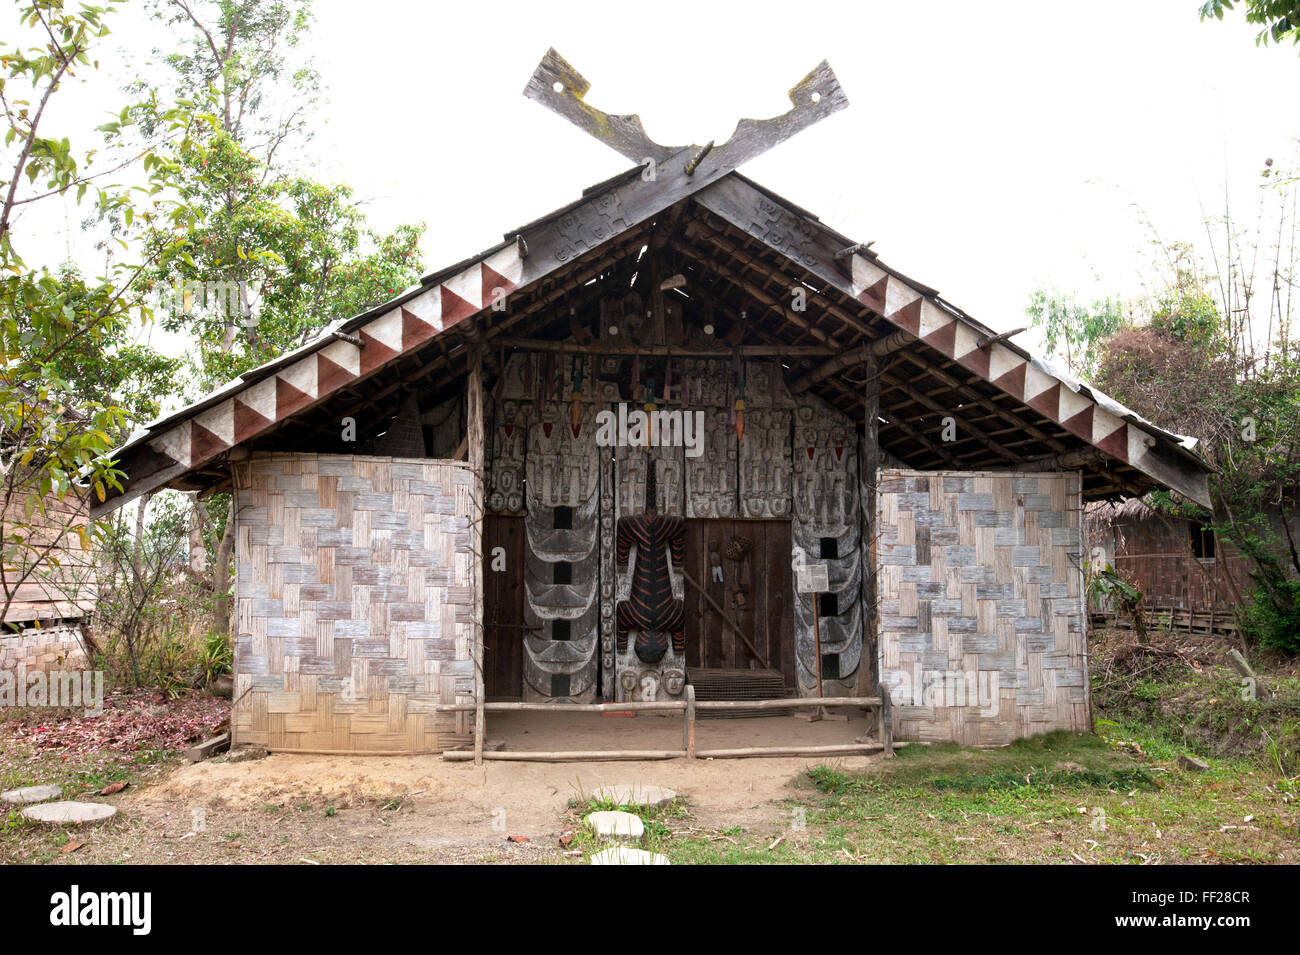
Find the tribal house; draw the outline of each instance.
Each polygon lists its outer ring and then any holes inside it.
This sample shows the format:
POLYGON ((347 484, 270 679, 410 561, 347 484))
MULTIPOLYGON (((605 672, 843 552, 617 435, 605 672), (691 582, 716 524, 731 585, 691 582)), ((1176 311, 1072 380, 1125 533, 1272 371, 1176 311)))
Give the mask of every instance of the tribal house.
POLYGON ((1205 504, 1207 468, 1181 439, 1045 364, 816 218, 735 171, 742 163, 848 105, 825 62, 791 90, 792 110, 769 121, 743 120, 727 143, 671 148, 650 141, 636 116, 606 115, 584 101, 589 83, 551 50, 524 91, 637 164, 549 216, 510 231, 499 245, 453 266, 138 433, 116 454, 128 479, 97 515, 161 486, 235 494, 237 566, 234 743, 305 752, 434 752, 482 742, 485 700, 560 705, 880 697, 892 700, 892 731, 897 738, 995 744, 1047 730, 1090 728, 1082 570, 1084 502, 1168 487, 1205 504))
POLYGON ((89 497, 73 483, 61 489, 42 484, 39 466, 49 458, 66 452, 74 437, 92 425, 82 415, 42 400, 25 387, 9 385, 17 414, 0 425, 0 570, 0 673, 19 673, 78 668, 89 663, 93 641, 86 630, 86 622, 94 611, 98 594, 97 572, 90 554, 88 526, 89 497))

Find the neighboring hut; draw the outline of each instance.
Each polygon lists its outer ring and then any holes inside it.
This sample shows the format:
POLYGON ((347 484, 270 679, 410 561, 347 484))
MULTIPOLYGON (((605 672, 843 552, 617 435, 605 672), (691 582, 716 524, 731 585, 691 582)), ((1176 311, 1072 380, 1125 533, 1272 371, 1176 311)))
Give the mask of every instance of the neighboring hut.
MULTIPOLYGON (((1096 562, 1110 565, 1144 593, 1143 609, 1149 623, 1199 631, 1234 632, 1237 626, 1237 612, 1242 603, 1242 595, 1252 589, 1252 562, 1226 541, 1219 539, 1210 523, 1172 516, 1154 509, 1137 497, 1118 502, 1095 502, 1086 509, 1086 534, 1096 562)), ((1286 540, 1281 511, 1274 509, 1267 515, 1280 539, 1286 540)), ((1300 541, 1300 518, 1291 517, 1291 538, 1300 541)), ((1113 608, 1104 605, 1091 608, 1102 616, 1109 615, 1113 608)))
POLYGON ((551 51, 526 91, 639 163, 557 212, 508 233, 504 243, 448 269, 144 430, 118 451, 126 488, 95 509, 96 516, 161 486, 235 493, 237 571, 234 741, 286 751, 435 752, 482 739, 485 699, 574 707, 601 701, 677 704, 705 687, 714 698, 891 696, 899 737, 996 744, 1039 732, 1090 728, 1080 534, 1082 501, 1169 487, 1206 504, 1206 466, 1176 437, 1054 370, 796 206, 733 171, 743 161, 847 104, 825 63, 790 92, 795 108, 777 120, 743 122, 725 145, 668 149, 648 140, 635 117, 611 117, 582 102, 588 83, 551 51))
POLYGON ((18 495, 5 507, 2 524, 6 536, 21 537, 22 547, 12 540, 5 544, 9 559, 0 578, 0 671, 17 670, 21 665, 27 672, 82 669, 88 665, 84 624, 94 608, 97 595, 95 564, 84 546, 82 534, 87 528, 89 508, 85 494, 75 491, 61 500, 47 495, 44 508, 26 514, 25 495, 18 495))

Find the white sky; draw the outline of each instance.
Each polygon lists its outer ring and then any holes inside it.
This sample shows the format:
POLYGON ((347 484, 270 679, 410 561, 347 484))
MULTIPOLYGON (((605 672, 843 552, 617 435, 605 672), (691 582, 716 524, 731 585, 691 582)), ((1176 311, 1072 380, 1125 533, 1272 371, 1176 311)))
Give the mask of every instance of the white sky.
MULTIPOLYGON (((627 168, 630 163, 521 94, 545 48, 553 46, 593 83, 587 101, 608 112, 639 112, 652 138, 669 145, 725 140, 739 117, 769 117, 790 108, 785 92, 822 58, 830 60, 851 106, 741 169, 857 241, 875 240, 880 257, 999 330, 1024 324, 1024 307, 1033 289, 1047 285, 1084 297, 1137 294, 1154 256, 1133 202, 1140 205, 1166 239, 1202 239, 1201 215, 1222 211, 1225 183, 1237 210, 1255 207, 1264 157, 1294 166, 1300 117, 1295 108, 1300 55, 1293 47, 1257 48, 1240 12, 1221 22, 1199 22, 1197 0, 1073 3, 876 2, 635 4, 538 2, 432 4, 386 0, 318 0, 309 45, 329 95, 316 138, 303 157, 318 178, 350 183, 377 229, 412 220, 426 221, 425 260, 430 272, 490 246, 505 232, 574 199, 583 188, 627 168)), ((73 92, 50 119, 77 144, 92 145, 88 128, 126 99, 118 90, 153 44, 169 39, 128 9, 99 55, 107 74, 73 92)), ((56 208, 28 224, 57 259, 67 244, 64 214, 56 208)), ((80 214, 74 207, 66 219, 74 233, 80 214)))

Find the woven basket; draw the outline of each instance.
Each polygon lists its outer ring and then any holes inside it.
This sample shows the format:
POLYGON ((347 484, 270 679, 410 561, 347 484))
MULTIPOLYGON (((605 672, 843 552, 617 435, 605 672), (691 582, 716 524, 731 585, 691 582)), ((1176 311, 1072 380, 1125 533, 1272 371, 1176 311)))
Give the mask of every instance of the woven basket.
POLYGON ((738 536, 732 536, 725 545, 723 553, 726 558, 733 561, 743 561, 752 552, 753 542, 749 539, 738 536))

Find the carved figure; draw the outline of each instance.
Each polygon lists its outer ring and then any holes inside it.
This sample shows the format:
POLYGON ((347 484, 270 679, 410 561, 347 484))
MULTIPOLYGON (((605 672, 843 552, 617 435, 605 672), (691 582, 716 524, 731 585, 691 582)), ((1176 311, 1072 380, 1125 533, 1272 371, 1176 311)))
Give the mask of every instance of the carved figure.
POLYGON ((620 653, 626 651, 629 631, 638 631, 634 648, 637 657, 649 665, 663 659, 671 640, 674 653, 685 653, 684 601, 674 599, 668 560, 670 555, 674 566, 680 566, 685 559, 685 524, 681 518, 651 513, 622 518, 617 523, 616 558, 620 567, 628 566, 631 547, 636 546, 636 558, 630 584, 629 599, 617 604, 617 646, 620 653))

